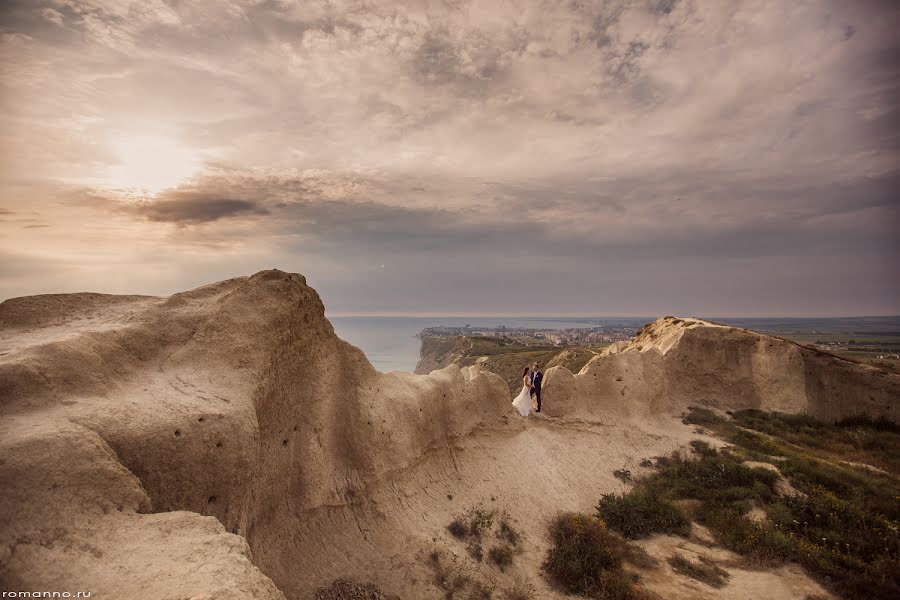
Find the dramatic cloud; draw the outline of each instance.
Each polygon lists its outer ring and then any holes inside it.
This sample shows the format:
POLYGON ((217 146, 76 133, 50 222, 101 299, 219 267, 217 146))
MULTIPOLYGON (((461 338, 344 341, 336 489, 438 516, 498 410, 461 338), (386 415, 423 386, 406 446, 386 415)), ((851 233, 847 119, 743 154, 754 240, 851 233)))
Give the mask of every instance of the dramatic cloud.
POLYGON ((688 313, 706 315, 900 313, 900 167, 900 44, 896 40, 900 11, 892 2, 639 0, 474 2, 244 1, 179 3, 159 1, 17 0, 0 8, 0 217, 0 250, 17 263, 0 269, 0 296, 68 289, 162 292, 271 266, 305 272, 334 312, 688 313))

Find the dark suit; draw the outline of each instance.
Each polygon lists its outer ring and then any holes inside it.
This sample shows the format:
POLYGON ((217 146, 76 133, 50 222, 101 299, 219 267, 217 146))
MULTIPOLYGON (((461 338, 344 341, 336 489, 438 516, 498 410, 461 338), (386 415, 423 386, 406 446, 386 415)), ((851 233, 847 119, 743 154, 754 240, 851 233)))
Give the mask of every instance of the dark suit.
POLYGON ((532 371, 530 375, 532 386, 531 391, 531 395, 536 398, 537 408, 537 412, 541 412, 541 384, 543 376, 542 372, 540 370, 536 372, 532 371))

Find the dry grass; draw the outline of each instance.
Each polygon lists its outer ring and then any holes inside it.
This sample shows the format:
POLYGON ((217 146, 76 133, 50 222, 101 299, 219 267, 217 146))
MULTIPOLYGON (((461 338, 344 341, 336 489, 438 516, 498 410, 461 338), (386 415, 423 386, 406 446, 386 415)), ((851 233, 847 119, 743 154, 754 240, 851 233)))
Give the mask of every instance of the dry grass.
POLYGON ((564 592, 605 600, 642 600, 650 597, 638 587, 637 577, 624 571, 623 564, 631 552, 627 542, 607 529, 603 521, 595 517, 571 513, 559 515, 552 523, 550 532, 553 543, 544 564, 544 568, 552 582, 564 592))
POLYGON ((669 562, 673 569, 677 572, 716 588, 720 588, 725 586, 730 576, 728 572, 717 565, 711 560, 705 557, 701 556, 698 561, 692 561, 677 553, 669 558, 669 562))

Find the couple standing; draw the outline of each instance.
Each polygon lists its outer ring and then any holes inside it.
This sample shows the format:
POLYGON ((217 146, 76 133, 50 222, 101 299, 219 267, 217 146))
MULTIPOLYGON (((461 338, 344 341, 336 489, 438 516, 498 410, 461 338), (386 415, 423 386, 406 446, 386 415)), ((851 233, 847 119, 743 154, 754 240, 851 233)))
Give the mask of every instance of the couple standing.
POLYGON ((522 416, 527 416, 533 412, 541 413, 541 384, 543 375, 539 369, 537 363, 533 363, 531 371, 526 366, 522 372, 523 387, 520 393, 511 403, 522 416), (532 396, 535 396, 537 407, 536 411, 532 411, 532 396))

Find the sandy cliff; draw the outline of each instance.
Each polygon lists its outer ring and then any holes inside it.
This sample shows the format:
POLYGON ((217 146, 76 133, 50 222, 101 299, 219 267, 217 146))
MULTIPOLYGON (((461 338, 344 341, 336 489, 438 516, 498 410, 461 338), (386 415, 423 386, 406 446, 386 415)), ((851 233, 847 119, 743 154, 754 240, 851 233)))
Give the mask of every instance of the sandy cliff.
MULTIPOLYGON (((281 592, 250 561, 250 547, 281 553, 305 511, 345 506, 366 495, 369 484, 420 459, 423 453, 505 413, 505 385, 493 375, 452 367, 425 377, 377 373, 358 349, 338 339, 325 317, 321 301, 300 275, 268 271, 164 298, 74 294, 12 299, 0 305, 0 388, 3 410, 0 491, 2 581, 11 589, 91 589, 102 597, 238 597, 281 598, 281 592)), ((265 552, 255 552, 272 578, 289 579, 265 552)))
MULTIPOLYGON (((501 574, 485 565, 467 565, 467 575, 502 589, 516 579, 529 580, 543 599, 559 597, 538 574, 546 550, 545 521, 559 510, 591 510, 600 493, 624 489, 611 470, 624 466, 639 474, 641 458, 666 453, 696 436, 674 416, 689 402, 813 411, 828 417, 865 411, 896 417, 897 376, 884 376, 853 364, 833 366, 831 359, 759 334, 693 322, 659 321, 622 351, 595 358, 577 376, 561 368, 548 371, 544 419, 522 420, 513 414, 507 387, 499 377, 475 367, 449 367, 424 375, 376 372, 358 349, 336 338, 317 295, 299 275, 268 270, 165 298, 74 294, 19 298, 0 303, 0 581, 7 590, 91 590, 94 598, 225 598, 304 599, 339 576, 372 582, 406 599, 443 597, 425 557, 436 550, 461 560, 466 553, 445 531, 451 517, 480 504, 508 513, 526 539, 515 568, 501 574)), ((800 574, 778 582, 800 593, 821 591, 800 574)))
POLYGON ((700 320, 666 317, 649 324, 631 342, 615 344, 589 362, 575 375, 563 368, 549 369, 545 377, 544 390, 550 414, 612 415, 638 417, 659 412, 673 413, 692 405, 704 405, 725 409, 756 408, 789 412, 805 412, 822 419, 832 421, 863 414, 872 417, 884 417, 895 422, 900 421, 900 376, 877 368, 844 359, 779 338, 735 327, 719 325, 700 320))

